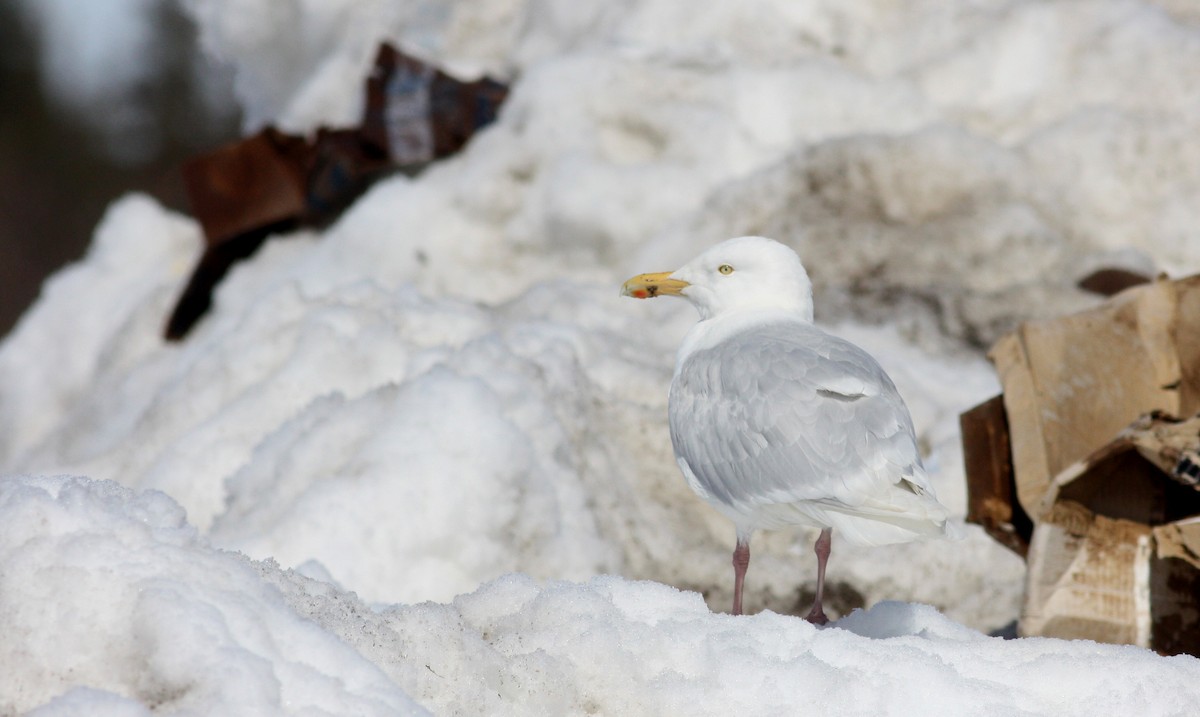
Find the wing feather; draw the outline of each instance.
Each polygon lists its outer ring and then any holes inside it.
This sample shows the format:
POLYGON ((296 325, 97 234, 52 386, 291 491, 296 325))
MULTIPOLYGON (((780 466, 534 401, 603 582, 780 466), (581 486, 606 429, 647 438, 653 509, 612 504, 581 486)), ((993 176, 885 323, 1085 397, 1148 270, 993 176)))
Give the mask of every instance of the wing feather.
POLYGON ((689 482, 706 499, 743 513, 778 504, 818 502, 849 511, 903 510, 889 497, 903 478, 924 490, 929 489, 920 461, 909 414, 893 383, 869 353, 808 324, 780 322, 750 329, 687 357, 677 373, 670 395, 670 429, 676 455, 690 470, 689 482))

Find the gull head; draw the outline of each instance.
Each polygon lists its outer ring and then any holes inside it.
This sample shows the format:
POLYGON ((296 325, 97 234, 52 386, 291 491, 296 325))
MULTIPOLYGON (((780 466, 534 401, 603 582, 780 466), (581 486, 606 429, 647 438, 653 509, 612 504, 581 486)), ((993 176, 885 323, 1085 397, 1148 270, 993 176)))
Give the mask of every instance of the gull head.
POLYGON ((804 320, 811 321, 813 312, 811 282, 798 256, 791 248, 768 238, 753 236, 746 236, 727 240, 704 252, 676 271, 644 274, 633 277, 623 284, 622 294, 636 298, 652 298, 662 295, 682 296, 693 304, 703 320, 741 311, 769 310, 795 312, 804 320))

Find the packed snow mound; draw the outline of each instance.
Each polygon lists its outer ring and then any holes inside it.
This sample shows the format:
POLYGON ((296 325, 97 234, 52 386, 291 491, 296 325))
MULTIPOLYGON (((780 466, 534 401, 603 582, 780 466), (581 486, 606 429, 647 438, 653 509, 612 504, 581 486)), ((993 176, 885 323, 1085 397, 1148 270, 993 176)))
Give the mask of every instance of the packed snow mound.
POLYGON ((438 4, 331 3, 320 12, 272 11, 277 33, 251 32, 225 0, 193 1, 208 47, 252 86, 241 93, 252 127, 271 117, 298 131, 354 122, 362 104, 359 86, 378 40, 386 38, 452 68, 492 72, 513 81, 513 93, 498 123, 458 159, 412 184, 384 186, 333 234, 319 261, 361 275, 365 266, 345 258, 348 251, 374 258, 369 270, 386 282, 411 281, 436 293, 500 301, 571 264, 596 263, 628 274, 652 261, 668 268, 731 236, 761 233, 793 245, 814 269, 820 317, 890 322, 899 314, 912 335, 928 345, 947 335, 984 348, 1020 320, 1083 308, 1098 300, 1076 288, 1077 281, 1103 265, 1152 274, 1160 267, 1186 273, 1200 263, 1192 237, 1200 215, 1200 146, 1188 140, 1200 130, 1200 79, 1180 69, 1200 59, 1200 30, 1153 6, 1121 1, 946 4, 744 3, 699 9, 673 0, 621 3, 589 9, 551 0, 438 4), (447 281, 444 271, 464 265, 486 267, 471 283, 447 281), (295 50, 276 47, 295 34, 316 38, 295 50))
POLYGON ((945 124, 901 136, 857 135, 812 145, 715 192, 706 206, 641 253, 645 261, 670 265, 701 237, 708 245, 745 232, 789 238, 804 258, 815 287, 818 319, 839 320, 855 317, 898 322, 919 337, 953 336, 985 349, 1020 320, 1050 317, 1092 306, 1098 299, 1075 288, 1080 281, 1099 268, 1116 267, 1153 276, 1156 264, 1137 248, 1136 237, 1156 237, 1155 250, 1166 263, 1186 261, 1192 229, 1177 221, 1200 189, 1191 167, 1178 162, 1180 138, 1163 126, 1097 110, 1012 149, 945 124), (1113 178, 1148 174, 1135 188, 1113 178), (1135 142, 1142 157, 1131 167, 1129 145, 1135 142))
MULTIPOLYGON (((1200 662, 1192 657, 1163 658, 1141 649, 1045 639, 1010 641, 989 637, 952 622, 928 606, 885 602, 820 629, 797 617, 766 612, 744 618, 711 613, 699 596, 654 583, 602 576, 583 584, 552 582, 541 586, 522 575, 496 580, 446 606, 410 606, 390 609, 380 614, 389 631, 399 636, 430 670, 404 668, 418 683, 396 678, 417 699, 437 713, 492 714, 630 714, 771 715, 794 712, 798 705, 817 705, 838 715, 1033 715, 1040 714, 1087 715, 1124 708, 1162 715, 1185 713, 1200 691, 1194 683, 1200 662), (413 638, 414 625, 455 637, 436 643, 413 638), (461 683, 464 691, 447 700, 443 685, 461 683), (1119 671, 1129 679, 1113 680, 1110 671, 1119 671)), ((312 618, 334 632, 342 630, 326 616, 312 618)), ((370 631, 367 640, 388 644, 390 640, 370 631)), ((373 652, 386 659, 389 649, 373 652)))
POLYGON ((886 601, 821 629, 798 618, 767 612, 739 618, 712 613, 698 594, 606 575, 585 582, 537 581, 522 575, 507 575, 445 603, 372 608, 334 585, 214 548, 185 520, 180 506, 158 491, 134 491, 104 480, 12 477, 0 481, 0 626, 7 638, 0 644, 0 712, 51 715, 247 714, 437 714, 772 715, 815 703, 836 714, 979 714, 998 715, 1185 714, 1200 698, 1200 660, 1188 657, 1163 658, 1142 649, 1043 639, 1005 641, 962 627, 927 606, 886 601))
POLYGON ((213 714, 284 713, 389 715, 426 713, 374 665, 343 642, 290 610, 279 591, 262 581, 251 562, 243 556, 211 548, 185 520, 183 510, 166 495, 155 491, 136 492, 115 483, 74 478, 10 478, 0 480, 0 628, 6 636, 0 648, 0 662, 5 678, 0 686, 0 713, 17 714, 51 701, 39 714, 213 714))
POLYGON ((985 638, 1017 616, 1024 564, 972 526, 966 540, 856 549, 835 542, 829 576, 834 628, 819 630, 785 614, 808 608, 815 569, 810 533, 781 531, 756 537, 745 602, 751 618, 711 614, 730 605, 732 526, 689 492, 672 460, 665 405, 675 349, 695 315, 683 303, 622 301, 617 288, 630 274, 670 269, 731 235, 766 234, 797 248, 816 283, 817 321, 875 354, 911 408, 920 446, 938 495, 960 520, 966 505, 957 414, 999 390, 980 348, 1018 321, 1095 304, 1075 283, 1100 266, 1186 274, 1200 266, 1200 142, 1200 16, 1180 3, 1120 0, 843 3, 520 0, 186 1, 209 52, 232 66, 250 130, 269 122, 300 133, 359 120, 362 82, 379 41, 390 40, 461 75, 494 74, 513 89, 498 119, 462 151, 418 175, 381 180, 328 229, 274 238, 222 282, 210 312, 182 344, 163 344, 160 329, 204 244, 198 225, 140 196, 113 203, 83 260, 57 274, 0 349, 0 473, 84 474, 91 478, 0 478, 0 634, 0 713, 141 715, 154 712, 462 713, 779 714, 806 703, 833 714, 1185 714, 1197 701, 1198 661, 1087 643, 985 638))
MULTIPOLYGON (((229 278, 205 327, 180 346, 162 346, 153 336, 169 306, 171 269, 195 251, 183 242, 159 254, 153 269, 120 258, 138 252, 137 242, 113 238, 140 235, 150 242, 181 220, 141 198, 116 204, 100 231, 99 252, 55 282, 0 352, 0 365, 74 336, 69 307, 78 302, 77 278, 106 275, 100 286, 118 286, 126 270, 138 292, 111 304, 108 315, 82 312, 92 336, 107 322, 108 339, 81 342, 58 372, 51 351, 13 392, 16 406, 63 406, 57 425, 38 436, 17 411, 1 414, 17 429, 8 434, 11 470, 78 473, 167 492, 216 544, 291 567, 318 563, 332 579, 372 601, 447 600, 505 572, 520 571, 542 578, 582 579, 606 571, 704 590, 716 606, 729 604, 732 526, 691 494, 675 468, 666 423, 666 395, 676 343, 693 320, 684 306, 647 307, 620 298, 613 285, 561 280, 541 284, 511 301, 491 306, 423 295, 407 285, 389 291, 368 278, 325 286, 311 255, 319 247, 303 239, 276 243, 229 278)), ((1020 592, 1020 562, 975 529, 966 544, 888 548, 878 555, 852 549, 839 550, 833 582, 853 582, 840 610, 890 597, 932 602, 971 624, 993 629, 1010 621, 1020 592), (911 569, 897 573, 885 561, 902 559, 911 569)), ((909 400, 939 493, 960 516, 966 509, 956 425, 956 412, 996 391, 991 369, 978 357, 931 358, 892 331, 846 328, 881 360, 909 400)), ((807 601, 815 562, 803 532, 763 536, 757 543, 747 606, 789 612, 807 601)))
MULTIPOLYGON (((623 302, 616 288, 633 273, 669 269, 730 235, 765 234, 796 247, 816 280, 818 321, 876 354, 908 402, 937 492, 960 518, 966 509, 956 415, 998 390, 979 348, 1017 321, 1097 303, 1074 284, 1095 267, 1188 271, 1200 264, 1193 233, 1200 224, 1200 77, 1194 71, 1200 28, 1185 12, 1130 1, 917 3, 759 2, 704 5, 665 0, 584 6, 570 0, 301 2, 188 0, 209 52, 233 66, 251 130, 269 121, 297 132, 358 121, 362 81, 379 40, 388 39, 462 74, 491 73, 513 84, 500 117, 461 152, 412 178, 395 176, 378 183, 328 229, 274 238, 222 282, 212 310, 182 345, 163 345, 160 329, 204 243, 197 224, 136 195, 113 203, 84 259, 56 276, 0 349, 0 471, 79 474, 170 494, 208 541, 332 580, 374 602, 444 600, 511 571, 575 581, 606 572, 702 591, 711 607, 729 605, 732 527, 690 494, 675 468, 666 427, 666 395, 675 349, 694 316, 684 304, 623 302)), ((951 618, 988 631, 1016 617, 1023 564, 973 528, 966 541, 855 551, 836 544, 829 574, 842 612, 887 598, 932 603, 951 618)), ((756 538, 746 608, 784 613, 806 606, 813 576, 812 536, 800 531, 756 538)))
MULTIPOLYGON (((191 0, 208 48, 248 80, 240 95, 251 127, 273 119, 299 131, 356 120, 362 89, 344 76, 365 76, 376 42, 390 39, 435 61, 470 72, 488 71, 515 82, 515 93, 496 133, 518 135, 508 165, 514 175, 552 198, 575 187, 603 212, 608 195, 640 213, 647 186, 660 212, 684 202, 683 216, 698 207, 696 188, 718 191, 727 180, 763 169, 790 153, 863 134, 901 135, 947 124, 976 139, 957 159, 950 176, 964 172, 1023 180, 1045 218, 1076 253, 1135 246, 1172 270, 1188 270, 1200 259, 1190 238, 1198 210, 1191 200, 1200 186, 1196 143, 1179 140, 1195 135, 1200 118, 1200 78, 1181 69, 1200 63, 1200 27, 1186 13, 1128 0, 1083 0, 1061 3, 989 1, 950 6, 930 0, 912 3, 756 2, 697 7, 672 0, 615 3, 583 8, 567 0, 490 0, 486 2, 328 3, 316 12, 257 0, 232 12, 230 0, 191 0), (1022 170, 1015 176, 995 154, 1016 151, 1022 170), (598 182, 611 172, 622 172, 624 182, 598 182), (271 23, 245 22, 256 11, 271 23), (631 165, 643 170, 641 178, 628 176, 631 165), (531 130, 535 143, 518 141, 531 130)), ((610 216, 599 239, 639 245, 664 227, 638 225, 635 237, 622 236, 621 218, 610 216)), ((881 152, 901 172, 937 172, 900 145, 881 152)), ((518 238, 538 231, 525 221, 505 232, 518 238)), ((694 240, 682 259, 712 242, 694 240)), ((948 177, 941 192, 958 195, 948 177)), ((812 194, 796 182, 791 194, 812 194)), ((904 217, 911 227, 929 218, 904 217)), ((940 248, 935 225, 931 254, 940 248)))

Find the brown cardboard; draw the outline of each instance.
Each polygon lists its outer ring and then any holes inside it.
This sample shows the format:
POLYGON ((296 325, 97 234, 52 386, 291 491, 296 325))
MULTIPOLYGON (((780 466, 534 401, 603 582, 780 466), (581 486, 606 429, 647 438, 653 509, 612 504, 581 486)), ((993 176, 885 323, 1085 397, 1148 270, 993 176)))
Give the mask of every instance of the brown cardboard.
POLYGON ((1200 405, 1200 275, 1175 281, 1160 280, 1122 292, 1098 308, 1059 319, 1028 322, 996 343, 990 354, 1003 383, 1018 501, 1036 521, 1046 508, 1042 500, 1054 477, 1078 461, 1095 452, 1139 416, 1156 410, 1175 415, 1193 415, 1200 405))
POLYGON ((1176 420, 1168 416, 1153 414, 1139 418, 1120 438, 1127 441, 1147 460, 1155 464, 1163 473, 1180 483, 1194 488, 1200 485, 1200 455, 1197 451, 1200 446, 1200 415, 1184 420, 1176 420))
POLYGON ((1157 556, 1161 559, 1173 558, 1181 560, 1189 564, 1195 569, 1200 570, 1200 517, 1185 521, 1181 521, 1153 528, 1157 552, 1157 556))
POLYGON ((1152 531, 1156 552, 1151 564, 1150 582, 1152 619, 1151 647, 1166 654, 1188 653, 1195 655, 1200 653, 1200 531, 1200 517, 1156 527, 1152 531))
MULTIPOLYGON (((1096 309, 1054 320, 1028 322, 996 343, 990 354, 1003 383, 1002 410, 985 403, 961 417, 972 510, 984 526, 1009 514, 1002 502, 1013 499, 1012 516, 1026 510, 1034 525, 1028 545, 1026 598, 1019 624, 1019 633, 1142 645, 1165 653, 1200 653, 1200 275, 1175 281, 1162 279, 1123 291, 1096 309)), ((1013 531, 996 539, 1013 548, 1013 531)))
POLYGON ((991 537, 1023 557, 1026 556, 1033 527, 1030 518, 1016 499, 1016 489, 1009 443, 1009 432, 1002 396, 997 396, 961 414, 960 421, 968 495, 967 521, 981 525, 991 537))
POLYGON ((1045 506, 1029 545, 1026 598, 1019 624, 1020 634, 1135 644, 1169 654, 1200 652, 1200 518, 1200 491, 1185 481, 1172 478, 1160 465, 1174 471, 1179 463, 1169 461, 1183 445, 1195 445, 1200 416, 1184 421, 1158 416, 1144 416, 1090 457, 1073 465, 1056 477, 1043 499, 1045 506))
POLYGON ((1200 446, 1200 414, 1184 421, 1159 414, 1147 414, 1136 419, 1123 431, 1088 457, 1069 466, 1054 478, 1041 497, 1037 512, 1044 517, 1061 500, 1072 500, 1104 516, 1134 520, 1150 526, 1158 526, 1200 515, 1200 492, 1190 472, 1200 473, 1200 467, 1194 462, 1196 448, 1200 446))
POLYGON ((1057 503, 1035 528, 1029 552, 1026 599, 1018 630, 1022 636, 1035 635, 1150 646, 1149 578, 1150 528, 1129 520, 1114 520, 1098 515, 1071 501, 1057 503))

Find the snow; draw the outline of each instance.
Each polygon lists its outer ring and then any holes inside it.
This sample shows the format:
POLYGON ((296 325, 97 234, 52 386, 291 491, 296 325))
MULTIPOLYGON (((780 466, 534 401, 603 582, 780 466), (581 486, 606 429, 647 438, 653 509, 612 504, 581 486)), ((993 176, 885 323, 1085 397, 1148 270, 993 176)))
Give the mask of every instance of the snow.
POLYGON ((655 583, 601 575, 585 582, 546 581, 510 573, 447 602, 371 607, 333 585, 211 546, 167 495, 89 479, 12 477, 0 484, 0 558, 5 566, 0 591, 0 663, 6 676, 0 711, 21 712, 54 695, 36 714, 425 714, 422 706, 435 714, 780 714, 809 703, 836 714, 1186 714, 1200 697, 1200 664, 1192 657, 1163 658, 1137 648, 1045 639, 1003 640, 960 626, 928 606, 885 601, 822 630, 796 618, 767 611, 744 619, 711 613, 698 594, 655 583))
POLYGON ((691 494, 675 468, 666 427, 666 395, 676 346, 695 315, 684 303, 623 301, 617 287, 632 273, 671 269, 723 238, 754 232, 796 247, 814 278, 818 321, 876 354, 909 404, 938 496, 961 518, 966 502, 956 415, 999 391, 981 348, 1018 321, 1095 304, 1074 282, 1099 266, 1184 273, 1200 262, 1191 234, 1200 221, 1200 75, 1200 23, 1185 7, 1127 1, 915 3, 764 0, 702 5, 670 0, 585 5, 566 0, 338 2, 187 0, 206 49, 232 66, 248 122, 302 131, 358 119, 361 79, 379 38, 390 38, 463 74, 492 73, 514 84, 497 124, 420 177, 383 180, 328 229, 275 238, 222 282, 211 312, 181 345, 164 345, 159 330, 203 244, 198 225, 139 195, 114 201, 84 258, 55 276, 0 350, 0 692, 0 714, 262 714, 791 713, 803 705, 831 714, 1186 714, 1197 699, 1198 660, 1083 642, 986 637, 1017 617, 1024 564, 970 525, 966 540, 858 550, 835 542, 830 567, 836 623, 818 630, 790 614, 807 607, 815 571, 810 535, 800 530, 756 536, 744 618, 730 618, 732 526, 691 494))
POLYGON ((210 714, 267 714, 277 710, 334 714, 423 714, 422 710, 377 667, 328 632, 296 616, 277 591, 261 580, 254 565, 245 557, 211 548, 186 521, 182 509, 165 494, 154 491, 136 493, 115 483, 75 478, 11 478, 0 483, 2 587, 5 691, 0 707, 8 714, 33 708, 48 696, 61 694, 44 709, 47 715, 92 707, 113 714, 197 710, 210 714))

